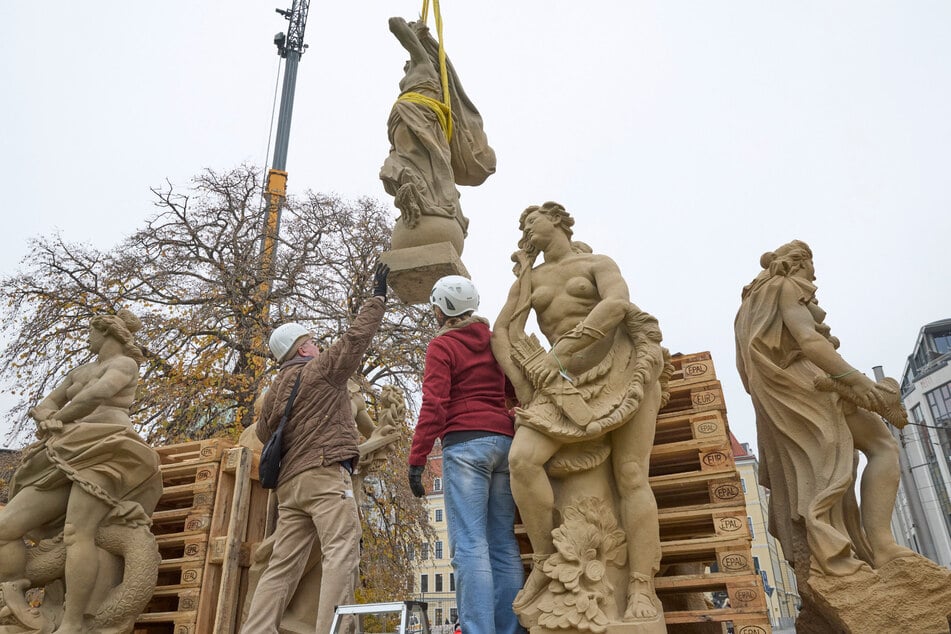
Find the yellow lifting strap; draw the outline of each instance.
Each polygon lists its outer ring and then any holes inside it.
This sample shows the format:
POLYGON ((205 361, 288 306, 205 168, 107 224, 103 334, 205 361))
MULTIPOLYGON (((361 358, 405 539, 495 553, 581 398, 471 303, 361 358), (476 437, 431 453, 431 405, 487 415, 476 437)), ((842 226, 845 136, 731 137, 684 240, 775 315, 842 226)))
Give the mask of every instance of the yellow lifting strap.
MULTIPOLYGON (((443 96, 442 102, 416 92, 407 92, 399 96, 399 100, 408 101, 429 107, 436 115, 447 139, 447 142, 451 141, 453 129, 451 102, 446 61, 446 56, 443 41, 442 19, 438 0, 433 0, 433 6, 438 42, 438 54, 441 84, 443 96)), ((421 20, 425 25, 428 20, 429 0, 423 0, 421 15, 421 20)))

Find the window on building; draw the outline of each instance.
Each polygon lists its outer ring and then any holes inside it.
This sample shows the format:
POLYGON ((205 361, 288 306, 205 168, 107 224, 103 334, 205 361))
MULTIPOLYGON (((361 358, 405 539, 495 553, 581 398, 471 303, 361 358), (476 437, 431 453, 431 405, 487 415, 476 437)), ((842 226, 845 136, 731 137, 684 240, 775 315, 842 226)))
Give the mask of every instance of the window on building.
POLYGON ((420 559, 425 560, 429 558, 429 543, 423 543, 420 552, 420 559))
POLYGON ((434 592, 443 592, 443 574, 435 574, 434 579, 434 592))
POLYGON ((743 492, 746 493, 747 491, 746 485, 745 478, 741 478, 741 487, 743 492))
POLYGON ((759 558, 755 556, 753 558, 754 569, 757 573, 758 572, 760 571, 759 558))
POLYGON ((951 381, 937 388, 926 393, 925 395, 930 407, 934 421, 939 424, 944 423, 946 424, 951 423, 951 381))
MULTIPOLYGON (((951 469, 951 381, 946 383, 926 393, 925 395, 937 429, 920 428, 919 432, 923 437, 923 445, 938 445, 943 459, 947 468, 951 469)), ((951 502, 949 498, 947 488, 943 486, 936 486, 937 496, 946 516, 951 516, 951 502)), ((938 483, 943 481, 938 464, 934 464, 930 468, 933 482, 938 483)), ((930 463, 936 460, 935 452, 930 447, 924 446, 925 452, 930 463)), ((946 517, 946 523, 951 531, 951 517, 946 517)), ((914 411, 917 407, 916 405, 912 412, 916 422, 919 422, 914 411)))
POLYGON ((449 573, 449 591, 455 591, 456 589, 455 582, 454 573, 449 573))
POLYGON ((434 608, 434 624, 439 624, 439 625, 443 624, 443 616, 444 612, 443 608, 434 608))
POLYGON ((433 479, 433 491, 436 492, 441 492, 442 490, 442 479, 438 477, 437 477, 433 479))
POLYGON ((934 333, 933 338, 935 349, 939 354, 945 354, 951 351, 951 330, 947 331, 934 333))
POLYGON ((429 592, 429 578, 428 574, 420 574, 420 593, 424 593, 429 592))
POLYGON ((917 404, 912 407, 911 411, 914 421, 919 424, 924 423, 924 417, 920 405, 917 404))
POLYGON ((457 608, 451 608, 450 611, 450 621, 454 624, 457 620, 458 622, 458 612, 457 608))
POLYGON ((748 526, 751 539, 755 539, 755 534, 753 526, 753 521, 751 516, 747 516, 748 526))
POLYGON ((414 546, 411 544, 407 546, 407 559, 410 560, 414 560, 415 558, 415 550, 414 546))
POLYGON ((436 541, 435 544, 434 558, 438 560, 443 558, 443 541, 436 541))
POLYGON ((436 509, 435 512, 435 522, 442 522, 443 520, 443 509, 436 509))

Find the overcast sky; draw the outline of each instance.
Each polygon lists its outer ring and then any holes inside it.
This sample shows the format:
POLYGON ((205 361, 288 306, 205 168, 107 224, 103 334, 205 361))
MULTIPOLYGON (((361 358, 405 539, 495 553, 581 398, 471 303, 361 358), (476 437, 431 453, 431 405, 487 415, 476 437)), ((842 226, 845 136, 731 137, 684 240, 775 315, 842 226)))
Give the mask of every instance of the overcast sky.
MULTIPOLYGON (((875 364, 898 378, 922 324, 951 316, 947 268, 951 233, 951 2, 768 2, 502 1, 442 0, 445 44, 467 91, 483 115, 487 135, 498 156, 498 172, 479 188, 463 188, 462 208, 472 221, 463 258, 483 294, 481 313, 494 320, 513 279, 509 255, 516 248, 518 214, 528 205, 556 199, 576 217, 575 236, 618 261, 636 304, 657 317, 672 352, 711 351, 725 391, 731 428, 741 441, 756 443, 752 407, 735 370, 732 324, 742 287, 759 271, 759 255, 797 237, 814 248, 820 300, 847 361, 869 373, 875 364)), ((181 187, 205 167, 224 171, 245 162, 264 166, 279 61, 271 38, 286 25, 271 3, 246 0, 44 3, 7 0, 0 3, 0 171, 7 185, 0 273, 13 274, 27 253, 26 239, 60 230, 70 239, 109 249, 155 212, 149 188, 168 180, 181 187)), ((389 15, 418 16, 419 1, 312 2, 305 40, 310 46, 300 65, 287 168, 291 195, 310 189, 352 197, 371 195, 391 204, 376 175, 387 152, 386 121, 407 55, 386 28, 389 15)))

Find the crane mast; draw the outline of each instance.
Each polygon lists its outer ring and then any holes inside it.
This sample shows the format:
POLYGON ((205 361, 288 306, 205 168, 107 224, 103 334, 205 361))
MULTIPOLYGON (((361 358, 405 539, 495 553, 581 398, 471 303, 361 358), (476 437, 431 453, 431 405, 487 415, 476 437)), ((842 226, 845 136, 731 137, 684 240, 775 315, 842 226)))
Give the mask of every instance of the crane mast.
MULTIPOLYGON (((293 0, 291 9, 275 9, 289 22, 286 34, 281 32, 274 36, 274 42, 285 66, 272 165, 268 171, 265 189, 267 208, 263 222, 260 255, 260 281, 255 292, 255 298, 260 307, 260 316, 252 338, 251 349, 248 359, 251 370, 251 383, 256 386, 265 369, 266 353, 264 349, 265 325, 269 323, 270 299, 276 267, 276 252, 279 233, 281 212, 286 196, 287 171, 286 164, 298 64, 306 46, 303 40, 309 5, 309 0, 293 0)), ((239 426, 246 426, 250 421, 245 422, 244 417, 247 412, 239 410, 236 421, 239 426)))
POLYGON ((275 259, 281 212, 286 195, 287 172, 286 165, 298 65, 302 55, 308 46, 303 41, 310 0, 294 0, 289 10, 275 10, 289 21, 287 32, 280 32, 273 38, 279 54, 285 61, 285 67, 272 165, 267 174, 266 193, 268 200, 261 250, 261 267, 262 323, 266 323, 269 312, 269 301, 276 265, 275 259))

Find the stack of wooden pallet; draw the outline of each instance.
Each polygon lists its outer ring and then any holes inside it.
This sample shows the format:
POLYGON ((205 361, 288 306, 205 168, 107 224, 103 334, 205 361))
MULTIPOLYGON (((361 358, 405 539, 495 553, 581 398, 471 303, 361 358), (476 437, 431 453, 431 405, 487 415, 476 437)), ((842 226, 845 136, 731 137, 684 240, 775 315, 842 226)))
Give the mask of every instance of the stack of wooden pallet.
POLYGON ((242 568, 249 565, 251 546, 263 537, 267 493, 251 480, 253 456, 248 448, 236 447, 225 439, 211 439, 158 448, 165 491, 153 515, 153 526, 162 559, 156 590, 150 603, 137 621, 134 632, 140 634, 232 634, 244 594, 242 568))
POLYGON ((735 634, 763 634, 771 632, 764 589, 759 575, 754 568, 743 488, 735 465, 722 390, 708 352, 674 356, 675 373, 670 384, 671 400, 658 416, 650 469, 650 482, 657 501, 662 545, 662 575, 655 578, 655 587, 665 606, 665 618, 670 632, 696 630, 688 624, 705 623, 732 623, 735 634), (709 593, 725 594, 729 601, 726 607, 696 606, 709 593))

